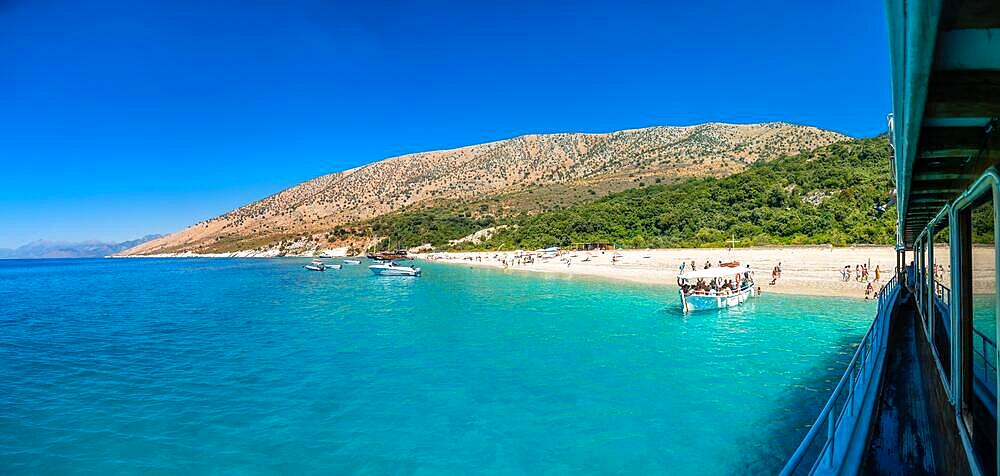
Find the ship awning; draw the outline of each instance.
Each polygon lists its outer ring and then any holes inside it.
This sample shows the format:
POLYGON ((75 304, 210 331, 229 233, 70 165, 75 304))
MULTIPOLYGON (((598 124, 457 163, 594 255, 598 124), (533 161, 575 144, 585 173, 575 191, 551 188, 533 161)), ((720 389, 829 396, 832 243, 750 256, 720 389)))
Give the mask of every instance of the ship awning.
POLYGON ((686 279, 709 279, 721 277, 732 277, 738 274, 753 270, 747 267, 713 267, 713 268, 691 271, 679 274, 677 278, 686 279))
POLYGON ((898 227, 897 242, 908 249, 930 221, 1000 157, 996 147, 999 139, 996 121, 1000 114, 1000 2, 993 0, 887 0, 892 78, 893 117, 890 123, 890 138, 895 150, 894 167, 897 190, 898 227))

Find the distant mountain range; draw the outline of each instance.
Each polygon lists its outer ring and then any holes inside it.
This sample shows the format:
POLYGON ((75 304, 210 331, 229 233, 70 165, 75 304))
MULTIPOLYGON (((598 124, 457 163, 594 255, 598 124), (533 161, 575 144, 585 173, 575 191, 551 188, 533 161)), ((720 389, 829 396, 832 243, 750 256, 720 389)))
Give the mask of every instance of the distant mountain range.
POLYGON ((72 242, 37 240, 13 249, 0 248, 0 259, 28 259, 51 258, 83 258, 102 257, 112 255, 134 247, 151 240, 161 238, 163 235, 151 234, 138 239, 117 243, 94 241, 72 242))
POLYGON ((406 209, 448 201, 469 202, 505 194, 530 193, 521 202, 554 202, 557 207, 597 198, 598 190, 603 194, 639 187, 643 184, 694 177, 733 175, 758 161, 767 161, 847 139, 842 134, 807 126, 784 123, 746 124, 709 123, 692 126, 663 126, 598 134, 582 133, 537 134, 449 150, 416 153, 387 159, 356 168, 321 176, 176 233, 144 243, 123 253, 129 255, 194 252, 211 253, 256 250, 278 251, 315 249, 343 245, 345 239, 330 232, 336 228, 406 209))

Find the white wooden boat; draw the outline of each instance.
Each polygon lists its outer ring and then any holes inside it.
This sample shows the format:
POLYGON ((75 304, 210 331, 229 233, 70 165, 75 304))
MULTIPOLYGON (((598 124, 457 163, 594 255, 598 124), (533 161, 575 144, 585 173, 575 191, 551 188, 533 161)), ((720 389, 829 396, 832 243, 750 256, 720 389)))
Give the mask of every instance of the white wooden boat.
POLYGON ((388 262, 375 264, 368 267, 374 274, 384 276, 410 276, 415 277, 421 275, 421 268, 417 267, 405 266, 400 265, 390 261, 388 262))
POLYGON ((727 267, 723 266, 681 273, 677 278, 682 307, 684 313, 696 311, 721 309, 740 305, 757 294, 753 271, 748 267, 727 267))

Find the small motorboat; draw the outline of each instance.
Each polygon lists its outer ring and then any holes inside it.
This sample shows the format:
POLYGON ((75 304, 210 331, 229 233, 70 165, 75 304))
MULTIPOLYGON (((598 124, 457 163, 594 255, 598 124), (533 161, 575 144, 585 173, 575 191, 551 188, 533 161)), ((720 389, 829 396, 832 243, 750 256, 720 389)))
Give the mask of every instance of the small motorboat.
POLYGON ((371 265, 368 267, 374 274, 384 276, 407 276, 416 277, 421 275, 421 268, 417 267, 405 266, 400 265, 392 261, 388 261, 388 262, 371 265))
POLYGON ((358 265, 362 262, 359 260, 349 259, 345 259, 344 261, 343 259, 343 264, 352 265, 358 265))
POLYGON ((341 269, 343 265, 339 264, 331 264, 329 265, 325 265, 325 267, 333 269, 341 269))
POLYGON ((316 259, 318 260, 312 260, 309 264, 304 266, 305 269, 313 271, 325 271, 326 267, 327 267, 323 261, 316 259))

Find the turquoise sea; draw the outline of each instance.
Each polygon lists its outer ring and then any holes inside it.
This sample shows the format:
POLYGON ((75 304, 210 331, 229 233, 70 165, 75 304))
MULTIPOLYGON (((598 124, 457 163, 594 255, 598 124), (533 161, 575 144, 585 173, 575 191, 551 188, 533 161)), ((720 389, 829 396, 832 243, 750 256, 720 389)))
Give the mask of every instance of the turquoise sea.
POLYGON ((174 259, 98 260, 0 261, 0 474, 227 474, 774 474, 797 444, 824 402, 872 317, 875 305, 861 300, 766 295, 739 309, 682 316, 674 288, 426 263, 423 278, 375 277, 362 265, 324 273, 306 272, 300 259, 174 259))

